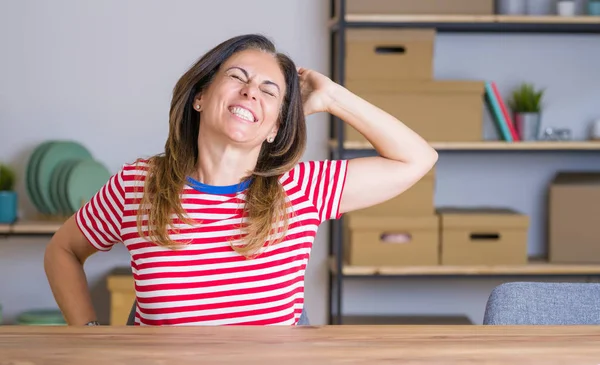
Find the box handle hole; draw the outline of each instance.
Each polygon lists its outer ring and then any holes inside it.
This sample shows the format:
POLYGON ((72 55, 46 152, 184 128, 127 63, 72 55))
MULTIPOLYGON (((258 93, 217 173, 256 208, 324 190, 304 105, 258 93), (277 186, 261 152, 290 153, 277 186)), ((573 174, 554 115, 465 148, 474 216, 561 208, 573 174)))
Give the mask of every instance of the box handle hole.
POLYGON ((498 240, 501 236, 497 233, 473 233, 471 234, 470 235, 470 239, 473 240, 486 240, 484 241, 498 240))
POLYGON ((380 239, 382 242, 387 243, 398 244, 402 244, 410 242, 412 238, 410 234, 406 233, 394 233, 386 232, 382 234, 381 233, 380 239))
POLYGON ((401 46, 377 46, 374 51, 378 54, 404 54, 405 52, 405 47, 401 46))

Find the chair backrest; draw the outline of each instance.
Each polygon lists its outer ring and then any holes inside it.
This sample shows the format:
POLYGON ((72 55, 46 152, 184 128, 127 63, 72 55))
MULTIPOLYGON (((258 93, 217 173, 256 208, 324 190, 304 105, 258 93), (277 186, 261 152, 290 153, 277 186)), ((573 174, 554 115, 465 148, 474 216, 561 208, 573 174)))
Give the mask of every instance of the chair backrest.
POLYGON ((594 283, 553 283, 531 282, 515 282, 502 284, 493 289, 486 306, 483 323, 485 325, 595 325, 600 324, 600 284, 594 283))

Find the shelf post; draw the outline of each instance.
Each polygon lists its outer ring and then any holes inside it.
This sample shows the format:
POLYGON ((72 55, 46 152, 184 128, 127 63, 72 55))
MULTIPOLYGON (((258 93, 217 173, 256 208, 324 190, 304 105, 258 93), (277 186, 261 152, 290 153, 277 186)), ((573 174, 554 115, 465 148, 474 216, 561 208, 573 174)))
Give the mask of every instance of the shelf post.
MULTIPOLYGON (((342 252, 342 219, 331 222, 330 227, 330 237, 329 254, 334 255, 336 266, 338 273, 334 274, 330 272, 329 277, 329 324, 342 324, 342 276, 341 274, 343 257, 342 252)), ((344 62, 345 56, 345 26, 346 0, 331 0, 331 18, 337 20, 337 26, 330 27, 330 73, 333 80, 343 86, 345 83, 345 66, 344 62)), ((330 135, 332 139, 336 138, 338 142, 337 148, 331 150, 330 157, 333 159, 345 158, 344 151, 344 122, 331 114, 330 119, 330 135)))

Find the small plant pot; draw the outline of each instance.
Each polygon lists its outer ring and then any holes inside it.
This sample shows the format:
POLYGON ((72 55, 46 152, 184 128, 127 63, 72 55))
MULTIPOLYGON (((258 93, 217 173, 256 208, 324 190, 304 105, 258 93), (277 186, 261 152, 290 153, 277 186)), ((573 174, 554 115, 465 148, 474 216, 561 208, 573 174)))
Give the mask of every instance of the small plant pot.
POLYGON ((559 0, 557 3, 557 14, 560 16, 575 16, 576 12, 576 5, 575 1, 571 0, 559 0))
POLYGON ((600 0, 588 0, 588 14, 594 16, 600 16, 600 0))
POLYGON ((17 217, 17 193, 13 191, 0 191, 0 224, 11 224, 15 222, 17 217))
POLYGON ((534 141, 539 139, 540 132, 541 118, 541 113, 530 112, 532 113, 515 113, 514 117, 515 123, 515 128, 519 137, 523 141, 534 141))

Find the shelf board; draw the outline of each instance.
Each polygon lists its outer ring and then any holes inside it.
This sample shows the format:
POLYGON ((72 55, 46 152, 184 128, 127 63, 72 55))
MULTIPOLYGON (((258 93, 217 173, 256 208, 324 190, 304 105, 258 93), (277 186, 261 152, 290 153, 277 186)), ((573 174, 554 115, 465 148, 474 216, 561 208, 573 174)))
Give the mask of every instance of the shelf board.
MULTIPOLYGON (((355 28, 367 27, 372 28, 387 27, 435 28, 441 32, 520 32, 543 33, 600 33, 600 16, 581 16, 565 17, 552 15, 548 16, 519 16, 497 15, 417 15, 395 14, 345 14, 345 26, 355 28)), ((339 27, 339 23, 332 19, 329 24, 333 28, 339 27)))
MULTIPOLYGON (((557 142, 551 141, 523 142, 484 141, 483 141, 479 142, 434 142, 430 143, 432 147, 439 151, 468 151, 487 150, 491 151, 496 150, 503 151, 501 150, 544 151, 600 151, 600 141, 561 141, 557 142)), ((351 141, 344 142, 344 149, 349 150, 373 150, 373 146, 369 142, 351 141)), ((336 140, 332 140, 329 144, 331 148, 337 148, 338 144, 336 140)))
POLYGON ((6 234, 10 233, 10 230, 11 226, 7 224, 0 224, 0 234, 6 234))
POLYGON ((528 23, 537 24, 541 23, 550 24, 591 24, 600 25, 600 16, 592 16, 584 15, 568 17, 564 16, 548 15, 550 16, 526 16, 522 15, 518 16, 506 15, 494 15, 493 17, 495 22, 507 24, 512 23, 528 23))
POLYGON ((9 225, 6 224, 0 225, 0 234, 17 235, 53 235, 62 225, 65 221, 55 220, 21 220, 9 225))
MULTIPOLYGON (((546 275, 600 275, 600 264, 555 264, 549 263, 539 260, 531 260, 529 264, 523 265, 481 265, 447 266, 444 265, 436 266, 359 266, 343 265, 342 272, 344 276, 360 276, 364 277, 381 276, 470 276, 497 275, 521 275, 525 276, 546 275)), ((330 259, 330 269, 332 273, 336 274, 335 260, 332 256, 330 259)))
POLYGON ((432 23, 489 23, 512 24, 516 23, 549 24, 596 24, 600 25, 600 16, 579 16, 567 17, 550 15, 548 16, 523 16, 501 15, 437 15, 433 14, 429 15, 391 14, 347 14, 345 18, 346 22, 351 23, 364 22, 395 23, 427 22, 432 23))

